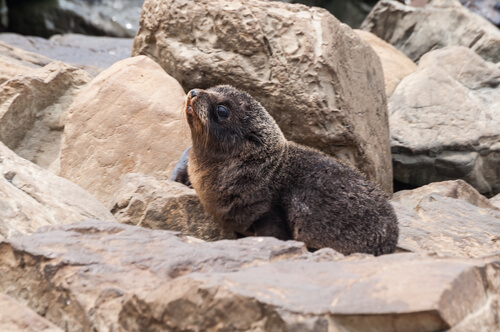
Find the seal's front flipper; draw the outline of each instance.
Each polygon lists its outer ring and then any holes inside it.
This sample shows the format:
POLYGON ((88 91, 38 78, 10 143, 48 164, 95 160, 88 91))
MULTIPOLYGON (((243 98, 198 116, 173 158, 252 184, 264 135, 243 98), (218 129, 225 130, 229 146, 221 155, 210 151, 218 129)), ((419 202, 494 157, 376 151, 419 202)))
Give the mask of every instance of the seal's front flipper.
POLYGON ((284 220, 278 211, 271 211, 253 223, 252 226, 255 236, 271 236, 281 240, 291 240, 292 236, 289 229, 284 220))
POLYGON ((189 156, 188 154, 191 147, 188 147, 183 153, 180 158, 175 167, 170 178, 170 180, 181 183, 191 188, 192 188, 192 185, 189 178, 188 171, 188 164, 189 156))

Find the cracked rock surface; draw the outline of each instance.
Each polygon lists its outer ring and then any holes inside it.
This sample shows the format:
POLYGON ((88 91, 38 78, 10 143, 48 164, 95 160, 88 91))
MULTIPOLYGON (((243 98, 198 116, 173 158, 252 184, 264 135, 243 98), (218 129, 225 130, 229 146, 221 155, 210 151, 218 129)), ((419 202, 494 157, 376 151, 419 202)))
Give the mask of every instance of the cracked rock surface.
POLYGON ((461 180, 455 180, 429 184, 414 190, 402 191, 395 193, 391 201, 398 217, 400 232, 398 247, 408 251, 424 253, 434 253, 440 256, 471 257, 481 257, 500 253, 500 207, 496 207, 493 202, 484 197, 468 184, 461 180))
POLYGON ((351 29, 323 9, 294 4, 253 0, 231 1, 227 0, 177 1, 146 0, 143 6, 140 22, 140 28, 134 42, 133 55, 147 55, 155 60, 187 90, 194 88, 205 88, 219 84, 229 84, 246 91, 262 103, 275 119, 287 138, 293 141, 319 149, 357 167, 388 193, 392 192, 392 172, 389 147, 386 101, 382 68, 375 52, 351 29))
POLYGON ((274 330, 299 331, 355 330, 388 331, 472 331, 481 328, 498 329, 498 310, 500 266, 498 256, 480 259, 444 258, 404 253, 373 257, 369 255, 341 256, 328 248, 309 254, 302 243, 291 241, 285 242, 270 238, 253 237, 237 240, 206 242, 166 231, 154 231, 127 225, 90 220, 79 224, 44 227, 32 236, 16 237, 0 243, 0 291, 19 298, 37 312, 61 327, 82 331, 120 331, 207 330, 255 331, 274 330))
POLYGON ((449 47, 427 53, 419 62, 418 70, 404 79, 398 86, 389 100, 389 116, 391 128, 391 143, 395 179, 403 183, 419 186, 433 182, 456 179, 463 179, 476 188, 480 193, 491 196, 500 192, 500 91, 500 69, 492 63, 484 60, 468 48, 462 47, 449 47))

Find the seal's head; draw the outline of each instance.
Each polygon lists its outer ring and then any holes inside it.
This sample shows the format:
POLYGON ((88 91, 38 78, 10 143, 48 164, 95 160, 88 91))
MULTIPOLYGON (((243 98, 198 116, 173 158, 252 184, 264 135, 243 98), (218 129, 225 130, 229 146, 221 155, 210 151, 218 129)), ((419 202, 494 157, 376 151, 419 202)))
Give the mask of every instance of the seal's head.
POLYGON ((193 89, 187 95, 185 111, 191 131, 194 148, 212 153, 219 153, 227 156, 237 155, 250 149, 265 148, 285 141, 283 134, 273 119, 267 112, 262 105, 248 94, 228 85, 223 85, 205 90, 193 89))

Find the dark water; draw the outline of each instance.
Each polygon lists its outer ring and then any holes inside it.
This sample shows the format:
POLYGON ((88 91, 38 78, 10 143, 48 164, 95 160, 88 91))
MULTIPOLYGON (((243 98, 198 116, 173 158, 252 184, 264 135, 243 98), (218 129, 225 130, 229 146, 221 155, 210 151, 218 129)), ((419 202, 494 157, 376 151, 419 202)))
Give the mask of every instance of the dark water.
MULTIPOLYGON (((0 0, 1 8, 1 30, 34 36, 49 37, 54 34, 69 33, 78 33, 92 35, 105 35, 119 37, 134 37, 138 27, 140 12, 144 0, 0 0)), ((325 8, 334 14, 337 18, 353 27, 358 27, 376 2, 376 0, 304 0, 292 1, 282 0, 286 2, 296 2, 325 8)))

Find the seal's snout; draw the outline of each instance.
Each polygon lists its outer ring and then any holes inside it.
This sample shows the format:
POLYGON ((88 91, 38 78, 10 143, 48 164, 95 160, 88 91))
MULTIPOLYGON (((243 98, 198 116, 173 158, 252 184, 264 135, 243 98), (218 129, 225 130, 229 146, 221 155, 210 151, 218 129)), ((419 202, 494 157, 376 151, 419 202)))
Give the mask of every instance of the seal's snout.
POLYGON ((194 98, 195 97, 199 94, 199 90, 198 89, 194 89, 190 91, 189 94, 190 98, 194 98))

